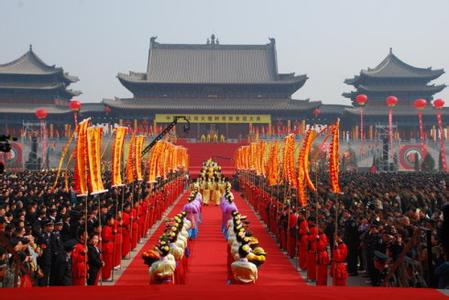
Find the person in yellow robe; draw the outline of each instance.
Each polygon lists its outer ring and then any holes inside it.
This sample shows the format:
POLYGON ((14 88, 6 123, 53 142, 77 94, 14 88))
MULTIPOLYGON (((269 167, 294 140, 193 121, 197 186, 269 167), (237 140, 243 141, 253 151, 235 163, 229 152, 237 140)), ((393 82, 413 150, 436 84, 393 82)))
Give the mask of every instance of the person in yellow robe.
POLYGON ((208 179, 203 182, 203 190, 202 194, 203 198, 203 204, 207 206, 209 205, 209 203, 211 195, 211 184, 212 186, 210 179, 208 179))
POLYGON ((220 202, 222 194, 221 192, 220 185, 220 179, 218 178, 215 179, 214 187, 212 193, 213 193, 213 197, 212 201, 216 206, 220 205, 220 202))
POLYGON ((240 259, 235 261, 231 264, 231 268, 233 277, 233 283, 238 284, 250 284, 255 283, 258 278, 258 271, 257 266, 253 263, 249 262, 247 256, 251 253, 251 249, 249 245, 241 245, 238 252, 240 259))
POLYGON ((202 143, 206 142, 206 138, 204 134, 202 136, 201 134, 200 140, 202 143))
POLYGON ((160 254, 160 259, 153 263, 150 268, 149 273, 150 271, 150 284, 174 284, 174 278, 176 266, 176 262, 172 254, 170 254, 170 247, 165 244, 158 247, 160 254))

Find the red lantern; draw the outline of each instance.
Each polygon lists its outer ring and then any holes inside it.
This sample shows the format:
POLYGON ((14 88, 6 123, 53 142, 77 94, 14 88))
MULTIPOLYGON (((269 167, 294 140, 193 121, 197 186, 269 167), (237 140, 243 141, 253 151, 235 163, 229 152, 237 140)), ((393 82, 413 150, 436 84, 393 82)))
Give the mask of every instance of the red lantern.
POLYGON ((45 119, 48 115, 48 111, 46 109, 40 108, 35 111, 35 116, 40 120, 41 120, 45 119))
POLYGON ((386 98, 386 103, 389 107, 393 107, 397 105, 398 101, 398 98, 394 96, 390 96, 386 98))
POLYGON ((442 99, 435 99, 432 104, 434 105, 432 106, 436 109, 442 109, 444 107, 445 101, 442 99))
POLYGON ((107 106, 104 106, 104 112, 108 114, 109 113, 111 113, 112 109, 111 111, 111 107, 107 106))
POLYGON ((364 94, 360 94, 358 95, 357 95, 355 99, 358 105, 361 106, 365 106, 368 100, 368 96, 364 94))
POLYGON ((74 112, 78 112, 79 111, 81 107, 81 103, 77 100, 71 100, 69 104, 70 109, 74 112))
POLYGON ((315 118, 320 114, 320 110, 321 109, 317 108, 315 110, 314 108, 313 114, 315 118))
POLYGON ((416 99, 414 103, 416 109, 420 110, 424 109, 427 105, 427 100, 422 98, 418 99, 416 99))

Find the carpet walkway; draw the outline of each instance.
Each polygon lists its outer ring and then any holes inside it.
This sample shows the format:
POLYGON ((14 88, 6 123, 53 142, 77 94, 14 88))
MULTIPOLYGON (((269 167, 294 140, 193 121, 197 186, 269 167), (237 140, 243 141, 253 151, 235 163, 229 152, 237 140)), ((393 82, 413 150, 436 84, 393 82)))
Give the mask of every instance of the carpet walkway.
MULTIPOLYGON (((186 285, 191 286, 204 286, 206 281, 208 287, 227 285, 226 284, 227 275, 226 271, 227 255, 226 249, 227 245, 220 230, 222 216, 220 208, 215 206, 210 206, 202 208, 202 221, 199 231, 199 237, 194 241, 190 243, 191 251, 191 256, 189 259, 189 267, 186 276, 186 285)), ((236 204, 242 214, 247 216, 250 222, 250 229, 259 240, 260 244, 268 254, 266 263, 261 267, 256 285, 261 286, 277 286, 281 285, 296 286, 305 285, 304 281, 296 271, 287 258, 279 249, 264 227, 258 220, 254 213, 245 201, 235 192, 235 198, 236 204)), ((127 269, 118 280, 116 285, 148 285, 148 268, 140 257, 142 251, 144 251, 154 244, 164 229, 162 224, 155 232, 136 256, 127 269)), ((186 200, 188 194, 184 194, 181 199, 170 212, 169 216, 172 216, 180 212, 186 200)))

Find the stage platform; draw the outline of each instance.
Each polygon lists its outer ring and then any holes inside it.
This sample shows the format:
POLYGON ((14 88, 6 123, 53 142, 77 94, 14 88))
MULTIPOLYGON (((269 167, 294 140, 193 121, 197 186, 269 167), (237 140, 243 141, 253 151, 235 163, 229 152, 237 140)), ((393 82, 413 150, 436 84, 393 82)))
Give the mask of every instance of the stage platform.
POLYGON ((222 168, 222 173, 226 176, 230 176, 234 173, 235 169, 234 163, 234 156, 236 151, 239 147, 243 145, 247 145, 247 142, 231 143, 191 143, 185 140, 179 139, 175 144, 183 146, 188 149, 189 159, 189 172, 192 177, 196 177, 201 170, 202 163, 208 159, 211 158, 217 162, 222 168))

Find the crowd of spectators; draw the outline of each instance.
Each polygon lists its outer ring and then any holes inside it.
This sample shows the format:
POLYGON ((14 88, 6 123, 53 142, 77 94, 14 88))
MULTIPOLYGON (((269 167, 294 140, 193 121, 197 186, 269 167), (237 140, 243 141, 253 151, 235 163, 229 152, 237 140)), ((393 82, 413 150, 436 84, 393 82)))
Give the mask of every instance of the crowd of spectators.
MULTIPOLYGON (((168 204, 183 187, 184 176, 180 174, 171 174, 168 179, 160 180, 150 187, 144 182, 134 182, 96 196, 78 197, 71 188, 67 186, 63 176, 54 189, 56 171, 22 172, 0 174, 0 287, 23 287, 56 285, 97 284, 101 277, 103 281, 110 279, 111 269, 120 265, 120 260, 125 257, 140 239, 145 236, 147 230, 162 214, 168 204), (126 250, 126 244, 131 244, 131 249, 126 250), (110 274, 103 274, 108 267, 110 274), (113 255, 106 252, 112 249, 113 255)), ((104 172, 104 185, 110 187, 110 173, 104 172)))
POLYGON ((290 251, 292 243, 287 243, 289 237, 294 236, 299 244, 299 224, 290 224, 292 215, 299 215, 298 222, 306 218, 311 223, 317 223, 320 229, 325 232, 329 241, 329 250, 335 247, 334 237, 338 235, 346 243, 348 251, 347 260, 347 270, 350 276, 363 276, 368 284, 375 286, 428 287, 449 288, 449 175, 442 173, 423 173, 419 172, 401 173, 362 173, 349 172, 340 174, 341 194, 331 193, 326 173, 318 174, 318 193, 310 193, 307 208, 297 208, 296 190, 283 186, 266 187, 265 178, 252 174, 242 174, 258 189, 264 191, 257 194, 261 201, 269 204, 256 207, 261 216, 266 216, 267 224, 276 236, 280 244, 293 258, 298 256, 298 251, 290 251))

